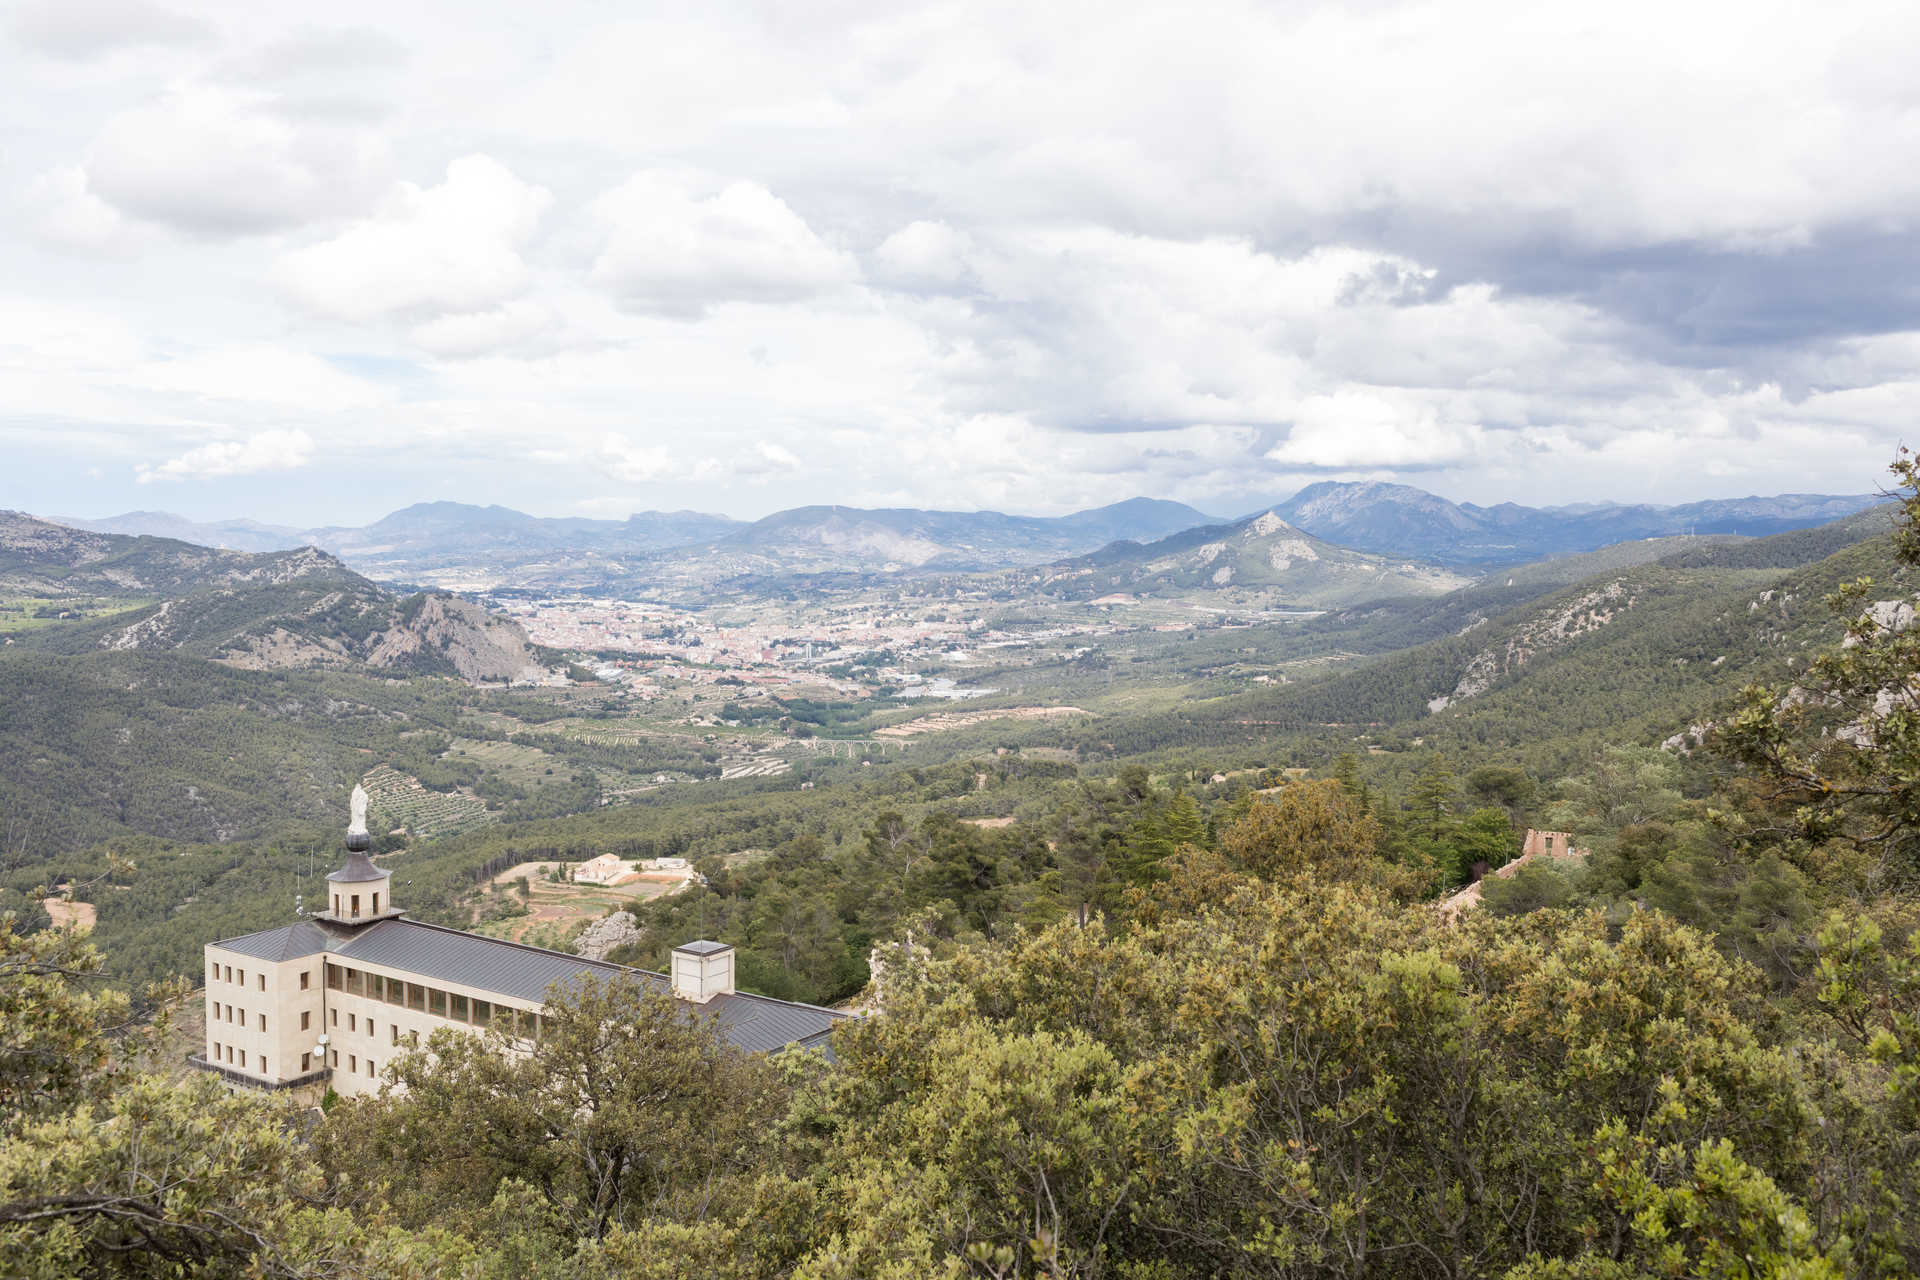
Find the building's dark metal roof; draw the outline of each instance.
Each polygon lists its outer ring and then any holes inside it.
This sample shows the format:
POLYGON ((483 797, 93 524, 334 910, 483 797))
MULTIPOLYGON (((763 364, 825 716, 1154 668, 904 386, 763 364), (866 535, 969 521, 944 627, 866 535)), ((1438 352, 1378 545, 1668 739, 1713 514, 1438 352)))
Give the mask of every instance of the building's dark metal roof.
POLYGON ((469 986, 538 1004, 544 1002, 548 988, 557 983, 573 985, 582 974, 591 974, 606 982, 629 971, 620 966, 399 918, 369 926, 336 948, 340 957, 390 967, 421 976, 469 986))
MULTIPOLYGON (((541 1004, 554 984, 571 989, 587 974, 606 982, 623 976, 638 978, 657 990, 670 990, 670 981, 663 975, 404 919, 388 919, 350 931, 307 921, 220 942, 219 948, 273 961, 326 952, 341 957, 541 1004)), ((776 1051, 795 1044, 822 1045, 833 1025, 848 1015, 816 1006, 746 994, 718 995, 701 1005, 686 1004, 689 1012, 715 1016, 727 1041, 747 1052, 776 1051)), ((707 943, 710 948, 725 949, 725 944, 707 943)))
POLYGON ((340 883, 355 883, 386 878, 390 873, 374 866, 364 851, 355 850, 349 854, 346 863, 339 869, 326 876, 329 881, 340 883))
POLYGON ((733 949, 731 945, 709 940, 698 940, 673 948, 677 952, 683 952, 698 956, 712 955, 733 949))
POLYGON ((330 935, 319 925, 304 920, 297 923, 225 940, 214 944, 222 949, 264 960, 277 962, 325 952, 329 949, 330 935))

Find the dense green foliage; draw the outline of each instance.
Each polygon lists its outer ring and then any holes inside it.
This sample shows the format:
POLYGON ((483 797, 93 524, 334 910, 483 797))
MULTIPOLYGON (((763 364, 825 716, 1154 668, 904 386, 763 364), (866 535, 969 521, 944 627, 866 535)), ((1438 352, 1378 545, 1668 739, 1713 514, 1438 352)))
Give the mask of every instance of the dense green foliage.
MULTIPOLYGON (((906 761, 817 760, 780 779, 687 783, 602 808, 600 780, 646 749, 557 732, 614 713, 590 690, 518 698, 434 682, 236 672, 170 654, 0 655, 9 855, 0 940, 0 1258, 19 1275, 947 1277, 1883 1277, 1920 1268, 1920 637, 1903 607, 1920 554, 1919 498, 1896 531, 1808 563, 1826 543, 1622 568, 1564 589, 1485 586, 1451 601, 1369 611, 1410 644, 1358 655, 1367 618, 1112 638, 1094 652, 985 673, 1017 698, 1049 679, 1064 696, 1096 695, 1116 668, 1172 676, 1172 695, 1098 718, 984 727, 906 761), (735 943, 742 986, 791 999, 866 1001, 825 1058, 748 1058, 687 1008, 625 981, 556 998, 548 1036, 517 1057, 501 1042, 444 1035, 388 1069, 396 1089, 301 1119, 267 1101, 153 1075, 155 1031, 128 1020, 179 993, 144 980, 198 972, 201 943, 280 922, 337 855, 321 825, 372 752, 424 782, 499 799, 501 822, 437 840, 384 839, 397 902, 430 921, 469 921, 477 884, 521 862, 674 854, 692 858, 705 883, 636 908, 641 939, 617 958, 650 968, 694 935, 735 943), (1512 860, 1526 827, 1574 832, 1586 853, 1484 881, 1479 909, 1443 914, 1434 898, 1512 860), (100 912, 95 942, 45 928, 37 892, 63 878, 100 912), (517 794, 460 743, 551 758, 566 776, 517 794), (207 832, 187 802, 212 796, 249 825, 207 832)), ((719 704, 783 732, 846 732, 899 712, 892 704, 747 703, 719 704)), ((685 774, 711 773, 702 738, 680 736, 685 774)))

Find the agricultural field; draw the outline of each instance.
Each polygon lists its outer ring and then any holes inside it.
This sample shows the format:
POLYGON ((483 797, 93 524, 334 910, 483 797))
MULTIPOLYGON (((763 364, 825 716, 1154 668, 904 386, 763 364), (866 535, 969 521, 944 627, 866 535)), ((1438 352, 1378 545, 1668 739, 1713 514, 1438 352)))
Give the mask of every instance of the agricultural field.
POLYGON ((0 635, 19 634, 59 624, 136 610, 147 606, 151 601, 118 597, 67 596, 59 597, 35 596, 0 596, 0 635))
POLYGON ((568 761, 532 746, 502 741, 454 738, 449 752, 476 762, 488 772, 509 783, 529 788, 567 781, 574 768, 568 761))
POLYGON ((416 839, 430 839, 476 829, 495 821, 482 800, 459 791, 443 792, 430 791, 415 779, 383 764, 368 771, 361 780, 369 795, 370 825, 379 830, 404 828, 416 839))
POLYGON ((521 863, 496 876, 476 905, 475 931, 503 939, 570 951, 572 938, 588 923, 616 909, 678 891, 688 882, 676 873, 645 873, 637 880, 611 887, 556 881, 549 877, 561 864, 549 861, 521 863), (518 906, 525 914, 506 914, 518 906), (528 887, 524 894, 520 886, 523 879, 528 887))

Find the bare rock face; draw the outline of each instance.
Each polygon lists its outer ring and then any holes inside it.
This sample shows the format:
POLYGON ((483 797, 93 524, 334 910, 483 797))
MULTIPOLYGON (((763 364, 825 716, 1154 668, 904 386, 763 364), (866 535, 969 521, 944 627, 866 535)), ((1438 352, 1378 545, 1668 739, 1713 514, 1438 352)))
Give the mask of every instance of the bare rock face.
POLYGON ((375 636, 366 660, 372 666, 407 667, 422 653, 442 656, 463 678, 470 681, 535 679, 544 673, 522 628, 510 620, 492 615, 476 604, 451 596, 429 595, 418 601, 406 601, 395 625, 375 636))
POLYGON ((618 911, 590 925, 578 937, 575 944, 577 954, 589 959, 602 960, 620 946, 639 941, 640 936, 635 915, 626 911, 618 911))
POLYGON ((1638 602, 1623 579, 1588 591, 1557 608, 1536 617, 1516 628, 1502 644, 1495 644, 1472 655, 1452 691, 1428 701, 1428 712, 1436 713, 1485 692, 1503 676, 1524 666, 1533 658, 1607 626, 1638 602))

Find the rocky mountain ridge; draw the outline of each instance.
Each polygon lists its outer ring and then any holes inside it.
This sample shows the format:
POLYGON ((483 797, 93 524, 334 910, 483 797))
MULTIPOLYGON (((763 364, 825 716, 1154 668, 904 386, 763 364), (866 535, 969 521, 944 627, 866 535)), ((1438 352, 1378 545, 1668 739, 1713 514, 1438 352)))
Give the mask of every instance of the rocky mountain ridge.
POLYGON ((61 650, 173 650, 252 670, 360 665, 394 673, 450 675, 470 681, 536 680, 548 672, 519 625, 456 597, 425 593, 402 597, 354 572, 336 558, 312 547, 264 554, 210 549, 168 539, 78 531, 15 513, 0 513, 0 591, 56 603, 84 598, 99 617, 92 622, 7 637, 8 641, 61 650))

